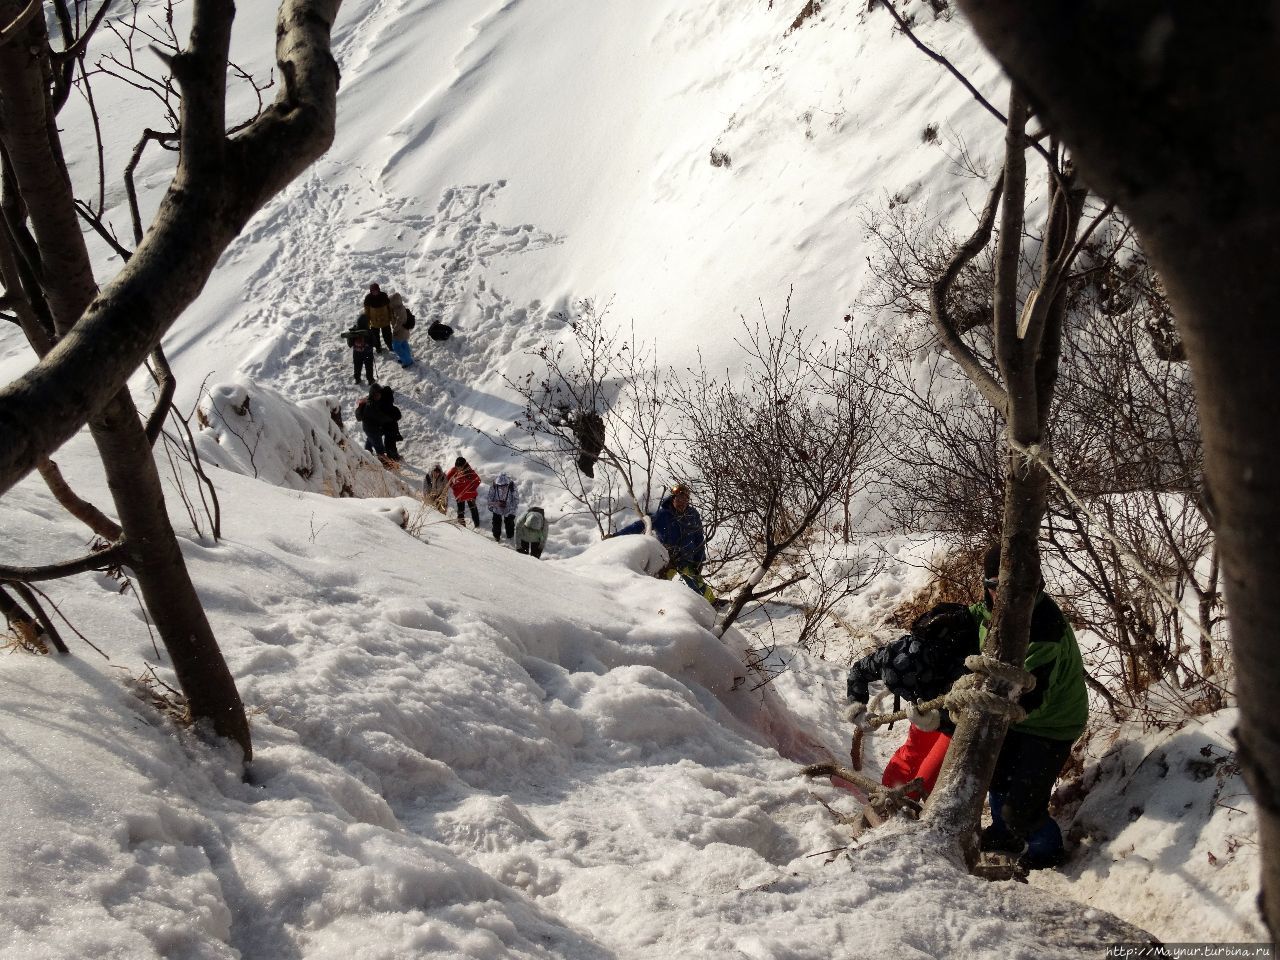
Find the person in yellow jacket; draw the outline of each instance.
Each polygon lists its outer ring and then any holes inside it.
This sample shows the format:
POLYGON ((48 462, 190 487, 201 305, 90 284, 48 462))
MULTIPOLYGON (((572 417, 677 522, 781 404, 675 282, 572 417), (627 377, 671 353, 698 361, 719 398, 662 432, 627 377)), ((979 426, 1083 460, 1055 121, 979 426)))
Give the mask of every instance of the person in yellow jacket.
MULTIPOLYGON (((387 349, 392 348, 393 338, 392 326, 393 318, 390 297, 380 289, 379 283, 372 283, 363 302, 364 311, 376 344, 380 335, 385 337, 387 349)), ((377 348, 380 353, 383 348, 379 344, 377 348)))

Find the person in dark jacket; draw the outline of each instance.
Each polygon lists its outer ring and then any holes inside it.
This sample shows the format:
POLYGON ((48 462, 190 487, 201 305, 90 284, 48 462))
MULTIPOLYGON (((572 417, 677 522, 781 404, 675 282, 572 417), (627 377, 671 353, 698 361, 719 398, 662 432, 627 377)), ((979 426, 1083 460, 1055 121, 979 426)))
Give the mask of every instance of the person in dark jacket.
POLYGON ((453 468, 448 471, 446 478, 449 488, 455 499, 457 506, 458 523, 465 526, 464 507, 469 506, 474 525, 478 528, 480 524, 479 514, 476 502, 480 485, 480 478, 464 457, 458 456, 453 468))
POLYGON ((374 338, 369 329, 367 317, 361 312, 352 328, 341 335, 351 349, 354 367, 354 382, 358 384, 362 382, 361 374, 363 369, 369 384, 374 384, 373 364, 374 354, 374 338))
POLYGON ((387 455, 383 439, 389 422, 394 428, 394 421, 390 420, 381 399, 383 388, 376 384, 372 384, 367 397, 358 402, 355 413, 356 420, 361 422, 366 438, 365 449, 381 456, 387 455))
MULTIPOLYGON (((1069 759, 1072 743, 1084 732, 1088 718, 1088 695, 1083 662, 1073 630, 1055 602, 1041 588, 1033 609, 1028 648, 1023 667, 1037 679, 1033 689, 1022 694, 1018 702, 1027 714, 1024 720, 1009 727, 992 778, 989 796, 993 823, 980 834, 980 849, 1018 855, 1026 868, 1035 869, 1060 865, 1066 857, 1061 830, 1047 811, 1053 785, 1069 759)), ((984 555, 984 600, 969 609, 979 629, 979 646, 986 637, 999 580, 1000 547, 996 544, 984 555)))
POLYGON ((379 403, 386 416, 386 420, 383 426, 382 438, 387 457, 398 462, 402 459, 396 444, 403 439, 400 433, 398 424, 402 416, 400 409, 394 404, 394 396, 392 388, 384 385, 381 389, 379 397, 379 403))
POLYGON ((579 455, 577 461, 578 469, 589 478, 594 478, 594 467, 604 447, 606 440, 605 426, 602 417, 593 410, 581 411, 573 418, 571 428, 579 447, 579 455))
MULTIPOLYGON (((710 603, 715 601, 714 593, 701 576, 701 568, 705 561, 705 538, 700 514, 691 504, 690 489, 684 484, 678 483, 672 486, 670 495, 660 501, 658 509, 649 516, 654 534, 668 551, 669 561, 662 575, 669 579, 679 576, 690 588, 706 597, 710 603)), ((613 536, 640 534, 645 532, 645 522, 642 518, 618 530, 613 536)))
POLYGON ((449 487, 445 472, 439 464, 435 464, 424 478, 423 489, 424 500, 440 512, 446 514, 449 487))
MULTIPOLYGON (((364 311, 368 319, 369 325, 377 345, 377 338, 381 335, 385 336, 387 349, 392 348, 393 338, 393 319, 390 299, 386 293, 382 291, 377 283, 372 283, 363 302, 364 311)), ((378 344, 377 348, 380 353, 383 348, 378 344)))
MULTIPOLYGON (((963 660, 976 648, 978 631, 967 608, 963 604, 945 603, 936 606, 916 619, 909 633, 871 653, 854 664, 847 676, 848 707, 844 716, 856 725, 865 723, 870 684, 878 680, 897 698, 913 703, 932 700, 948 692, 955 681, 967 671, 963 660)), ((897 750, 883 771, 882 783, 892 788, 918 778, 924 779, 924 796, 933 790, 954 729, 942 711, 935 726, 926 718, 923 726, 910 723, 906 741, 897 750)))

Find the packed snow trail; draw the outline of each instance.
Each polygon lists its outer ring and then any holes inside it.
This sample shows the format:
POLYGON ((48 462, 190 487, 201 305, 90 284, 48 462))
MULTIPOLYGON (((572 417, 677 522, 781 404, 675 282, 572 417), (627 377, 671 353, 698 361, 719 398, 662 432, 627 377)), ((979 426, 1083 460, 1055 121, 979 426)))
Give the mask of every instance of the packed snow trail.
POLYGON ((243 365, 244 374, 298 399, 327 396, 343 400, 347 412, 367 388, 352 383, 351 352, 337 334, 353 325, 369 281, 400 292, 418 319, 410 340, 416 365, 403 369, 388 350, 375 355, 375 377, 392 388, 404 416, 402 452, 410 475, 420 475, 436 460, 448 466, 456 454, 481 442, 469 425, 507 428, 521 412, 500 377, 522 353, 563 328, 538 302, 516 305, 487 278, 495 260, 554 244, 555 238, 527 224, 507 228, 485 217, 485 208, 503 184, 453 188, 426 213, 418 201, 391 197, 369 185, 356 189, 320 172, 311 172, 270 215, 256 223, 243 242, 250 247, 269 247, 268 237, 282 239, 249 278, 245 291, 246 313, 231 328, 232 338, 253 330, 261 346, 243 365), (454 338, 440 344, 427 337, 426 326, 436 319, 455 327, 454 338))
MULTIPOLYGON (((989 885, 888 836, 846 861, 829 855, 848 843, 842 827, 814 797, 851 810, 848 795, 795 775, 817 742, 771 688, 743 683, 742 635, 712 636, 713 610, 685 587, 641 574, 655 544, 643 536, 607 541, 568 561, 542 562, 513 554, 440 521, 413 539, 397 523, 412 501, 341 499, 279 488, 223 470, 224 542, 185 539, 184 550, 254 725, 255 756, 246 781, 232 749, 206 743, 129 690, 154 656, 133 600, 114 580, 50 586, 62 609, 112 658, 107 664, 78 646, 72 659, 15 655, 5 661, 6 749, 0 753, 8 826, 0 830, 0 888, 7 892, 0 943, 3 960, 97 956, 228 958, 518 957, 641 960, 693 957, 828 959, 832 956, 1095 956, 1098 942, 1138 936, 1105 915, 1014 885, 989 885)), ((0 502, 7 548, 32 559, 76 550, 81 535, 30 479, 0 502)), ((92 445, 83 437, 63 451, 63 468, 96 498, 92 445)), ((832 730, 839 670, 815 663, 805 670, 832 730)))

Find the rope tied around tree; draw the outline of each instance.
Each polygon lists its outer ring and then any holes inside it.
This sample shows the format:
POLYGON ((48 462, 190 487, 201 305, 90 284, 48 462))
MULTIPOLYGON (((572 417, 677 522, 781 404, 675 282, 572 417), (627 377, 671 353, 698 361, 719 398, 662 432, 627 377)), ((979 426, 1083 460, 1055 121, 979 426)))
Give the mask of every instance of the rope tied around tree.
MULTIPOLYGON (((1020 667, 1008 664, 995 658, 980 654, 966 657, 965 666, 970 672, 957 679, 950 690, 942 696, 919 704, 916 708, 921 711, 933 711, 945 709, 949 712, 967 711, 1005 717, 1013 724, 1025 719, 1026 713, 1016 702, 1021 694, 1035 688, 1035 677, 1020 667), (997 693, 983 686, 986 677, 996 681, 1008 690, 1007 694, 997 693)), ((867 718, 867 725, 874 728, 908 718, 908 711, 901 710, 890 714, 874 716, 867 718)))

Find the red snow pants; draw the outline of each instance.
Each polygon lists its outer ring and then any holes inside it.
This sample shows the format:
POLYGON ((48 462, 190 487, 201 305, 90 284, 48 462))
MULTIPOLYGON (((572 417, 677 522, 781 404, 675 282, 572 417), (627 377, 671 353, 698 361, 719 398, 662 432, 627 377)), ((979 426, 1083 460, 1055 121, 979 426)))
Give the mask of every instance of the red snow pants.
POLYGON ((924 791, 926 795, 932 791, 935 785, 951 739, 949 735, 938 731, 923 731, 912 725, 905 741, 898 749, 884 769, 881 782, 888 787, 898 786, 918 777, 924 779, 924 791))

